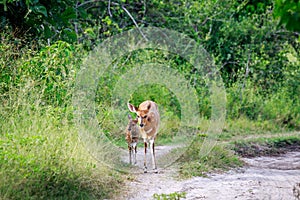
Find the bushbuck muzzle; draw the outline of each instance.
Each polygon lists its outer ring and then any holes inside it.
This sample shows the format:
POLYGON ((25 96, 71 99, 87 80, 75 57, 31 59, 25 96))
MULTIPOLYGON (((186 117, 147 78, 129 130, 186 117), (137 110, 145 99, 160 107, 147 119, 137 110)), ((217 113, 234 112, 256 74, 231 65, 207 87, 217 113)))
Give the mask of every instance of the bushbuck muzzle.
POLYGON ((147 120, 147 115, 143 116, 138 116, 138 121, 141 128, 145 126, 145 124, 147 123, 143 122, 147 120))

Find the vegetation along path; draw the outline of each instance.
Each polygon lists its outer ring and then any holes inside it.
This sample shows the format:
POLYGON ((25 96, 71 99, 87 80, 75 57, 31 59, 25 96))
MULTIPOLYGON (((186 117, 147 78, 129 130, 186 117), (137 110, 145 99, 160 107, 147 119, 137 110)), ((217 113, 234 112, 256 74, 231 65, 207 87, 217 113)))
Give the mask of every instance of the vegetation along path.
MULTIPOLYGON (((159 174, 151 173, 144 174, 142 170, 142 165, 143 153, 141 149, 138 153, 138 173, 134 173, 134 178, 127 181, 126 185, 123 192, 118 195, 115 199, 158 199, 164 197, 176 197, 185 196, 185 199, 243 199, 299 199, 300 192, 299 188, 300 176, 300 151, 289 152, 275 156, 266 156, 250 158, 241 158, 245 163, 244 167, 238 169, 234 169, 227 172, 210 174, 209 177, 196 177, 188 179, 178 179, 178 172, 179 168, 177 164, 172 165, 166 168, 159 168, 159 174)), ((162 159, 174 147, 170 146, 158 146, 156 149, 158 157, 162 159)))

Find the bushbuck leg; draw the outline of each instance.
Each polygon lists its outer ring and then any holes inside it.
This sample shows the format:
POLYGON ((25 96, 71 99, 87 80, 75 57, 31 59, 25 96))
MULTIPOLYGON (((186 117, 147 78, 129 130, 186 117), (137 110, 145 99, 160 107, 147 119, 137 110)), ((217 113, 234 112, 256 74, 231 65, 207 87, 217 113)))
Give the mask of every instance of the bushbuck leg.
MULTIPOLYGON (((152 162, 152 168, 155 173, 159 172, 157 170, 156 162, 155 151, 154 145, 155 147, 154 139, 151 139, 149 142, 150 151, 152 162)), ((144 173, 147 173, 147 151, 148 143, 146 139, 144 139, 144 153, 145 151, 144 158, 144 173)))
POLYGON ((129 163, 132 164, 132 147, 130 146, 128 146, 129 152, 129 163))
POLYGON ((151 139, 150 142, 150 149, 152 160, 152 167, 155 173, 159 172, 157 170, 156 162, 155 151, 155 147, 154 149, 155 144, 154 141, 155 143, 154 139, 151 139))
POLYGON ((144 173, 147 173, 147 142, 144 138, 144 173))
POLYGON ((134 142, 132 145, 133 160, 134 162, 132 163, 136 164, 137 162, 136 158, 137 152, 137 142, 134 142))

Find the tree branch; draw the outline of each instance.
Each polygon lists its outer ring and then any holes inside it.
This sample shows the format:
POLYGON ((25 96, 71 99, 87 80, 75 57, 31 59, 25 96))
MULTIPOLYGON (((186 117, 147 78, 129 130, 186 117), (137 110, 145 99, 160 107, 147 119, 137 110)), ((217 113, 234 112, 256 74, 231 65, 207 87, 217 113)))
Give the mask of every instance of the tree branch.
POLYGON ((127 9, 122 5, 122 8, 127 14, 131 19, 140 33, 147 42, 148 40, 141 30, 133 17, 127 9))
POLYGON ((111 0, 108 0, 108 12, 110 17, 112 17, 112 14, 110 9, 111 5, 111 0))
MULTIPOLYGON (((83 3, 77 6, 77 8, 84 6, 91 3, 102 2, 106 2, 103 0, 89 0, 91 1, 86 1, 83 3)), ((110 5, 120 5, 120 4, 113 2, 109 1, 110 5)))
MULTIPOLYGON (((125 7, 124 5, 121 5, 122 8, 131 19, 138 30, 142 36, 147 42, 148 40, 144 34, 141 30, 136 21, 130 13, 125 7)), ((79 8, 91 3, 100 2, 106 2, 103 0, 89 0, 91 1, 86 1, 83 3, 77 6, 77 8, 79 8)), ((111 2, 111 0, 108 0, 108 11, 111 18, 112 16, 112 15, 110 11, 111 4, 112 5, 120 6, 120 4, 119 3, 111 2)))

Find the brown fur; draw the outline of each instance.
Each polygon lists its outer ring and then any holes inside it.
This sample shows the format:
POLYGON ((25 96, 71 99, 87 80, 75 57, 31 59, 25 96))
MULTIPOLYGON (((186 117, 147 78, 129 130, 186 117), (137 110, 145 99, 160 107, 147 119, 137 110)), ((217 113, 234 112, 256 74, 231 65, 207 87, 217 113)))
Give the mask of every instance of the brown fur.
POLYGON ((128 116, 129 120, 128 124, 126 128, 126 134, 125 138, 127 142, 128 146, 129 154, 129 163, 132 164, 132 155, 133 157, 133 163, 136 164, 136 160, 137 146, 138 140, 140 133, 140 132, 137 122, 138 124, 138 120, 133 120, 129 114, 128 116))
POLYGON ((157 104, 155 102, 151 101, 148 100, 143 102, 137 107, 133 106, 133 105, 128 103, 128 107, 131 112, 135 112, 137 115, 140 129, 140 133, 144 141, 145 147, 144 168, 144 172, 147 172, 146 156, 147 150, 147 144, 149 141, 150 145, 150 150, 151 152, 153 169, 157 172, 156 159, 155 157, 154 144, 158 130, 159 127, 160 117, 157 104))

